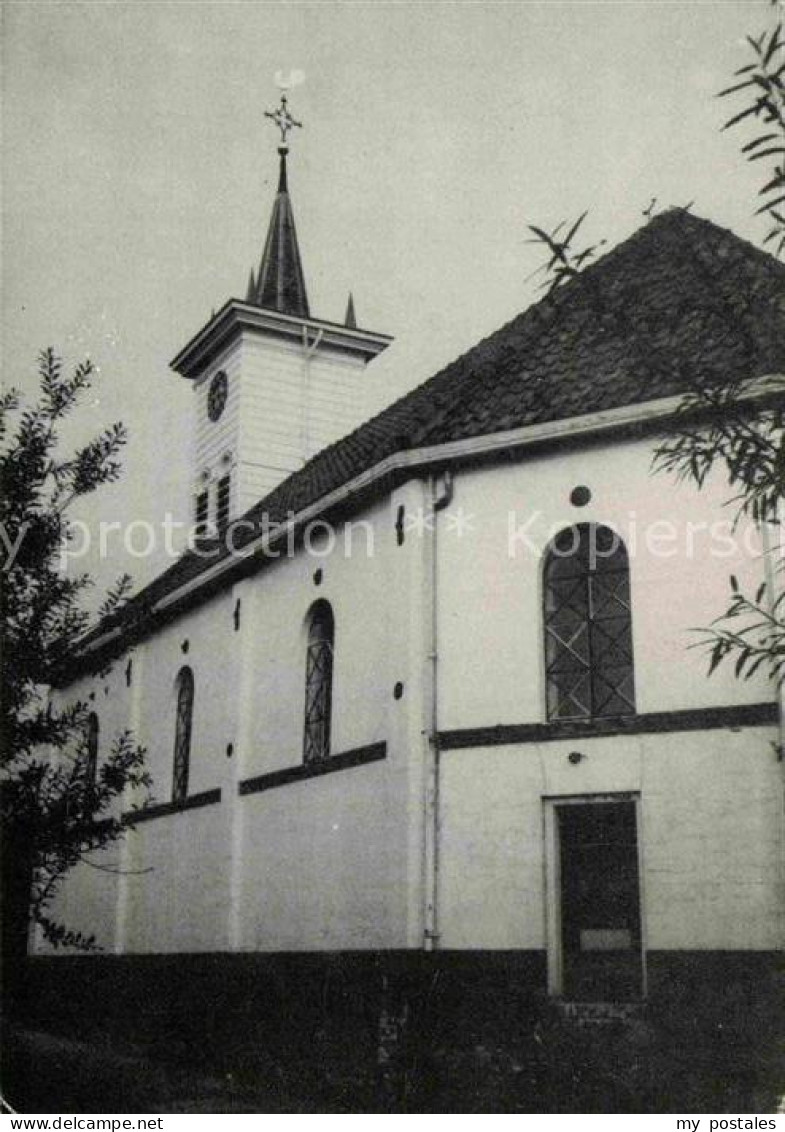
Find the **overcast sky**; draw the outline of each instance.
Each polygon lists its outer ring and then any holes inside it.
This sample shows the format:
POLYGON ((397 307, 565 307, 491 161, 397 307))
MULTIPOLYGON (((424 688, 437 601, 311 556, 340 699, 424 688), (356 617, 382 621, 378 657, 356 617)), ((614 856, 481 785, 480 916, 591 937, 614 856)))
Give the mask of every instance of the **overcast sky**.
MULTIPOLYGON (((532 3, 355 3, 171 2, 6 2, 3 6, 3 380, 29 387, 38 350, 50 343, 71 359, 89 354, 101 367, 101 383, 80 423, 84 429, 122 418, 132 431, 124 483, 102 494, 97 513, 107 519, 149 518, 165 509, 187 514, 190 388, 167 368, 172 356, 228 297, 243 297, 249 269, 259 260, 277 179, 276 132, 262 114, 276 105, 275 71, 302 68, 307 82, 292 92, 289 106, 305 127, 293 137, 289 181, 314 316, 341 321, 349 288, 354 291, 359 325, 393 334, 397 343, 367 371, 380 406, 421 380, 537 298, 539 249, 527 243, 526 223, 552 225, 590 208, 585 235, 615 243, 638 227, 652 196, 660 207, 695 200, 694 211, 759 242, 765 225, 752 217, 758 179, 738 156, 739 138, 718 130, 729 108, 713 96, 747 58, 742 38, 772 24, 765 0, 532 3)), ((162 563, 158 558, 132 566, 140 582, 162 563)))

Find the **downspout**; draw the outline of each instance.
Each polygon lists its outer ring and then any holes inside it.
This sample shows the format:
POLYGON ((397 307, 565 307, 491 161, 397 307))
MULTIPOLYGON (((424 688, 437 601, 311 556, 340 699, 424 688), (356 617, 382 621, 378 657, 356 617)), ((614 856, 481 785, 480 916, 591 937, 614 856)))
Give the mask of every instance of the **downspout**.
MULTIPOLYGON (((134 874, 135 852, 139 848, 135 844, 133 830, 126 830, 125 836, 119 842, 120 865, 116 891, 115 912, 114 954, 123 954, 128 950, 131 915, 131 878, 134 874)), ((129 727, 137 741, 143 730, 143 694, 149 651, 146 642, 138 642, 128 653, 128 663, 132 667, 126 670, 126 682, 130 681, 130 700, 129 727)), ((137 800, 126 783, 122 799, 122 810, 127 811, 137 800)))
POLYGON ((449 469, 440 476, 430 475, 427 482, 426 513, 423 521, 426 636, 426 653, 424 712, 425 717, 423 730, 426 764, 424 809, 424 950, 434 951, 438 944, 438 866, 439 776, 438 720, 438 598, 437 513, 449 505, 453 497, 453 480, 449 469))
POLYGON ((301 456, 303 464, 308 460, 311 454, 310 449, 310 361, 317 350, 323 337, 323 329, 319 328, 313 342, 309 343, 307 326, 303 324, 302 331, 303 361, 301 391, 301 456))
MULTIPOLYGON (((764 573, 769 609, 773 614, 777 609, 777 602, 781 595, 777 568, 775 564, 775 557, 783 558, 782 532, 785 528, 785 515, 780 514, 773 522, 769 523, 764 520, 761 525, 764 565, 764 573), (776 527, 779 538, 774 542, 771 530, 772 526, 776 527)), ((775 691, 778 709, 778 758, 781 766, 785 767, 785 680, 775 678, 775 691)), ((782 798, 782 818, 781 835, 783 842, 781 853, 783 870, 785 874, 785 791, 782 798)), ((783 511, 781 502, 778 506, 778 512, 783 511)), ((782 936, 785 943, 785 929, 782 936)))

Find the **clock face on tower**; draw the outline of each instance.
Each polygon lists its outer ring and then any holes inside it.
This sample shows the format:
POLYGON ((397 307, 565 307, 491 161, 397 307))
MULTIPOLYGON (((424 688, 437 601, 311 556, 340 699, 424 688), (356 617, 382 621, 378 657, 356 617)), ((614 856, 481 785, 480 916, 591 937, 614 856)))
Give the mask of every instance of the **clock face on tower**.
POLYGON ((214 422, 218 420, 222 414, 227 400, 228 386, 227 376, 224 371, 220 371, 213 376, 208 392, 207 401, 207 409, 209 419, 214 422))

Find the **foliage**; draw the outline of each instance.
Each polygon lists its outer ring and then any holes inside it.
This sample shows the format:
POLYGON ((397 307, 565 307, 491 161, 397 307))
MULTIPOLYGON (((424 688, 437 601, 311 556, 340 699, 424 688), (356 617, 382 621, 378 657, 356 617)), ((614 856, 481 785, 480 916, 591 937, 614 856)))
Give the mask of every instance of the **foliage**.
POLYGON ((747 41, 755 58, 734 73, 739 80, 719 93, 722 97, 744 94, 746 105, 725 122, 724 130, 753 120, 758 128, 754 137, 741 147, 741 151, 749 162, 771 162, 767 178, 758 195, 764 199, 755 213, 765 215, 771 224, 763 242, 773 244, 775 255, 781 255, 785 249, 785 45, 782 21, 778 19, 773 30, 756 37, 748 36, 747 41))
MULTIPOLYGON (((91 362, 82 362, 66 377, 61 361, 50 348, 39 356, 40 393, 37 403, 26 406, 17 391, 9 390, 0 400, 0 529, 3 558, 0 579, 0 615, 3 627, 3 661, 0 673, 0 801, 6 852, 15 867, 32 869, 31 914, 53 944, 92 946, 92 941, 52 921, 47 911, 66 873, 79 861, 122 836, 125 827, 115 811, 125 788, 146 787, 151 783, 144 769, 144 753, 128 733, 118 736, 96 770, 88 750, 87 726, 90 706, 78 701, 56 709, 47 690, 63 671, 90 619, 79 602, 92 581, 86 572, 68 576, 59 561, 71 533, 66 511, 71 502, 118 478, 120 471, 119 452, 127 438, 122 424, 114 424, 66 459, 58 454, 60 427, 90 387, 94 372, 91 362)), ((131 580, 124 576, 108 595, 101 612, 108 615, 126 596, 131 580)))
POLYGON ((573 242, 589 211, 585 211, 564 233, 567 222, 562 220, 550 233, 537 225, 527 225, 534 236, 528 242, 542 245, 550 257, 540 270, 545 270, 546 277, 542 284, 549 294, 556 290, 569 280, 579 274, 582 269, 596 254, 599 248, 606 244, 606 239, 578 250, 573 247, 573 242))
POLYGON ((686 393, 681 403, 679 428, 676 434, 658 449, 658 459, 662 470, 672 472, 680 479, 690 478, 699 488, 704 485, 713 468, 720 462, 725 467, 728 485, 732 493, 728 504, 737 508, 737 519, 743 516, 757 523, 776 523, 785 485, 785 411, 782 401, 755 405, 745 397, 745 381, 739 380, 721 385, 707 383, 686 393))

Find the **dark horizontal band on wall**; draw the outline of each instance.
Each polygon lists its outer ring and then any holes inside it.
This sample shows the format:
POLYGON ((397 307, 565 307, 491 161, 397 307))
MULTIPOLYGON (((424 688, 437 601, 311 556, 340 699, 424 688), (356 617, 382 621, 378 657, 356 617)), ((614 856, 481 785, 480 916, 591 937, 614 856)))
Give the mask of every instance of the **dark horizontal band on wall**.
POLYGON ((757 703, 753 704, 646 713, 615 719, 571 720, 450 730, 439 732, 439 750, 447 750, 488 746, 623 735, 705 730, 774 724, 778 721, 776 703, 757 703))
POLYGON ((182 800, 174 801, 152 805, 136 811, 129 811, 123 814, 124 824, 135 824, 217 803, 221 800, 221 788, 211 790, 191 795, 182 800))
POLYGON ((330 756, 322 761, 297 765, 244 780, 238 784, 238 791, 240 795, 252 794, 342 770, 385 759, 387 746, 386 741, 373 744, 330 756))

